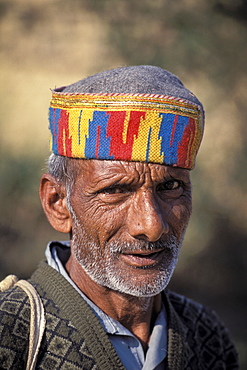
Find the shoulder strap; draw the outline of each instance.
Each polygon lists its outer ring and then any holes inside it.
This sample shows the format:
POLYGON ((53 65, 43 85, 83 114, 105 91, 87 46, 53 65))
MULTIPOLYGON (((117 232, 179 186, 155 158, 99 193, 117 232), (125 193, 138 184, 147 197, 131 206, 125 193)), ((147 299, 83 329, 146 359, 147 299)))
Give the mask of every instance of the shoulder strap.
POLYGON ((46 292, 48 296, 52 297, 53 302, 59 307, 61 316, 69 320, 85 340, 86 348, 90 349, 90 353, 97 365, 97 369, 104 370, 123 370, 125 369, 107 334, 98 319, 84 299, 81 296, 63 276, 45 262, 42 262, 39 267, 31 277, 32 281, 37 282, 46 292))
POLYGON ((30 301, 31 311, 30 324, 29 347, 28 358, 26 368, 26 370, 31 370, 35 369, 35 365, 37 360, 37 356, 38 354, 46 323, 45 318, 44 308, 41 299, 36 290, 28 281, 24 280, 20 280, 15 284, 25 291, 28 296, 30 301))
POLYGON ((9 275, 7 276, 1 281, 0 282, 0 290, 1 292, 6 290, 14 286, 15 284, 18 280, 17 276, 13 275, 9 275))
POLYGON ((0 291, 6 290, 14 286, 19 286, 28 296, 30 303, 31 308, 30 323, 29 347, 28 354, 28 358, 26 366, 26 370, 31 370, 35 369, 38 354, 46 323, 45 318, 44 308, 41 299, 36 290, 28 281, 24 280, 20 280, 14 275, 8 275, 4 280, 0 282, 0 291))

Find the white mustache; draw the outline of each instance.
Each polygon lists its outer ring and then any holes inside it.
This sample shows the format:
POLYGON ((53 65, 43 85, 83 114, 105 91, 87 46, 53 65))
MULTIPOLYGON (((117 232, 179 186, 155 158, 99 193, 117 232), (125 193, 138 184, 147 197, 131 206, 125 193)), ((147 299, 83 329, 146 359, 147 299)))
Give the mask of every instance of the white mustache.
POLYGON ((178 248, 180 246, 181 242, 178 241, 176 237, 173 236, 169 238, 170 239, 164 241, 160 240, 156 242, 144 242, 146 241, 140 242, 131 243, 125 242, 112 242, 108 244, 108 247, 111 252, 114 253, 137 252, 135 251, 142 252, 154 252, 163 250, 168 249, 178 248))

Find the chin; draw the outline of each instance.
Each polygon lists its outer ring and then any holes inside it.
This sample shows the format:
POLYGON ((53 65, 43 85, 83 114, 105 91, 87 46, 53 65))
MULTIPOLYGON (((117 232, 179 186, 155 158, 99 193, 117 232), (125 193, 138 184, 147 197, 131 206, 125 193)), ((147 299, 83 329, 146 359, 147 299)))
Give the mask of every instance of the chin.
POLYGON ((92 274, 92 269, 89 270, 84 268, 85 271, 90 277, 94 282, 111 290, 124 294, 137 297, 152 297, 157 295, 163 291, 167 286, 171 278, 176 265, 175 260, 170 266, 165 269, 159 269, 158 271, 154 271, 141 269, 134 269, 130 272, 120 270, 116 268, 116 266, 106 269, 106 273, 99 273, 99 271, 94 271, 92 274))

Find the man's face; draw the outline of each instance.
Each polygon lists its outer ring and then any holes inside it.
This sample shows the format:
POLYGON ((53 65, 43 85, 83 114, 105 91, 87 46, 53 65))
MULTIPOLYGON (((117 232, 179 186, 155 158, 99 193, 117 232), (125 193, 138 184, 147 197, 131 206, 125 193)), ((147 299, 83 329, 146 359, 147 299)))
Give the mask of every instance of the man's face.
POLYGON ((90 160, 81 160, 79 174, 75 182, 69 203, 73 221, 72 230, 72 252, 75 256, 77 261, 85 271, 92 281, 116 291, 136 296, 152 296, 161 292, 168 283, 176 265, 185 230, 187 226, 191 211, 191 191, 189 171, 157 164, 132 162, 90 160))

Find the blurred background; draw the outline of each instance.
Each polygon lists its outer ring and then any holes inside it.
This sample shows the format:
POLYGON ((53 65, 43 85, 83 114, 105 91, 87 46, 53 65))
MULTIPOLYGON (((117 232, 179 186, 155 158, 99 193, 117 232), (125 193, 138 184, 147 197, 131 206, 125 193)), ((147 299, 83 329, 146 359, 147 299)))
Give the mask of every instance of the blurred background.
POLYGON ((206 112, 206 130, 196 168, 192 173, 194 208, 180 260, 170 286, 177 291, 203 303, 216 310, 230 330, 239 352, 242 369, 247 369, 247 196, 247 108, 247 0, 241 0, 82 0, 0 0, 0 56, 1 60, 0 81, 1 127, 0 144, 0 279, 11 272, 25 278, 32 273, 39 261, 44 258, 44 249, 49 240, 61 239, 65 237, 53 231, 46 220, 40 205, 38 194, 39 179, 46 166, 46 160, 49 154, 48 107, 51 94, 50 89, 72 83, 96 72, 120 66, 143 64, 153 64, 164 68, 179 76, 187 87, 193 91, 204 104, 206 112))

